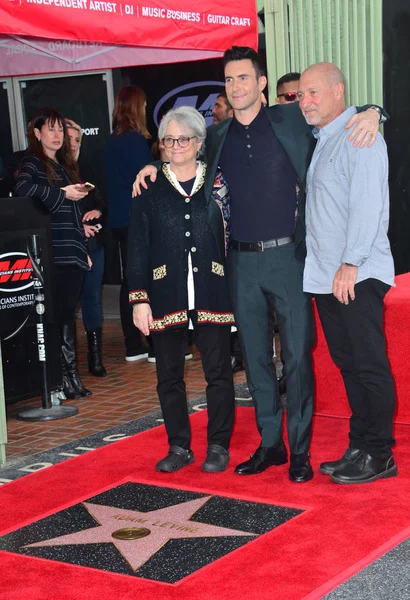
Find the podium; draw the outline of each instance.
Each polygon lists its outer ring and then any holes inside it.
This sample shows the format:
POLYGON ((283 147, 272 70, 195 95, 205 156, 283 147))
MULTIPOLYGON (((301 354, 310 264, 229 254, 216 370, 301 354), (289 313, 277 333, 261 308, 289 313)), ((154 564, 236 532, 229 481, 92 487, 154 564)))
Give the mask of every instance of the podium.
POLYGON ((35 296, 33 282, 31 278, 32 268, 31 261, 27 254, 28 235, 37 235, 41 238, 43 272, 46 283, 46 322, 48 341, 48 366, 51 390, 62 386, 61 365, 61 349, 57 330, 53 321, 52 298, 50 286, 52 265, 50 225, 49 215, 40 202, 31 198, 0 198, 0 368, 0 465, 5 464, 5 446, 7 438, 5 402, 14 402, 40 395, 42 388, 42 373, 38 359, 38 348, 36 324, 36 314, 32 309, 35 296), (7 339, 25 320, 29 314, 29 319, 25 325, 15 336, 7 339))
POLYGON ((50 287, 52 263, 50 227, 49 215, 40 202, 32 198, 11 197, 0 199, 0 337, 2 341, 2 359, 5 394, 6 402, 14 402, 39 395, 41 390, 41 371, 38 364, 38 354, 35 315, 32 310, 34 299, 31 262, 26 252, 28 235, 35 234, 41 238, 43 271, 46 284, 48 351, 48 360, 51 390, 62 385, 61 366, 61 350, 57 331, 53 321, 52 296, 50 287), (31 314, 27 323, 17 335, 9 340, 4 339, 17 329, 30 312, 31 314))

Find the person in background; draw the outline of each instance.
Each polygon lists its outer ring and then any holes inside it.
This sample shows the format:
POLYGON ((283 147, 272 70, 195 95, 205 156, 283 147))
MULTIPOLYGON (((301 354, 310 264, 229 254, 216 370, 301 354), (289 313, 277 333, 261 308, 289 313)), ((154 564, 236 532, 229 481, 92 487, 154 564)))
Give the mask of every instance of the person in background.
POLYGON ((227 98, 226 91, 222 91, 218 96, 214 107, 212 111, 213 119, 213 124, 217 124, 222 122, 227 119, 233 117, 233 111, 232 107, 227 98))
POLYGON ((277 96, 274 101, 278 104, 284 104, 296 102, 297 98, 298 84, 300 77, 300 73, 296 72, 291 72, 284 75, 278 79, 276 88, 277 90, 277 96))
POLYGON ((116 96, 113 114, 113 131, 105 144, 105 162, 108 196, 108 225, 113 235, 114 240, 119 244, 121 260, 122 278, 120 294, 120 312, 126 350, 126 361, 136 361, 148 357, 148 346, 143 342, 140 332, 133 324, 132 309, 128 301, 129 288, 127 278, 128 230, 132 189, 135 173, 152 160, 150 149, 147 140, 151 137, 147 129, 146 120, 146 96, 142 89, 132 85, 121 87, 116 96))
MULTIPOLYGON (((90 373, 97 377, 106 377, 106 370, 102 362, 102 318, 101 289, 104 270, 104 251, 102 231, 106 214, 106 204, 97 187, 95 187, 81 202, 82 218, 87 239, 87 246, 92 265, 90 270, 86 272, 80 298, 84 326, 87 335, 88 351, 88 368, 90 373)), ((78 161, 81 181, 94 183, 94 176, 90 168, 79 159, 82 137, 82 128, 72 120, 65 118, 70 144, 70 149, 76 161, 78 161)))
POLYGON ((152 144, 151 149, 151 151, 152 157, 154 161, 160 160, 162 162, 168 162, 168 160, 164 146, 162 140, 158 139, 152 144))
POLYGON ((38 198, 50 213, 53 260, 53 272, 52 287, 54 320, 59 328, 61 340, 63 389, 65 396, 71 399, 90 396, 91 392, 83 386, 78 373, 76 354, 75 311, 80 295, 85 273, 90 268, 80 203, 88 193, 81 189, 78 166, 70 150, 66 126, 63 118, 59 112, 52 108, 43 108, 38 111, 31 120, 27 135, 28 141, 27 153, 22 160, 14 191, 17 196, 38 198))
POLYGON ((133 201, 129 233, 128 278, 130 285, 130 302, 133 307, 134 323, 146 336, 151 332, 156 358, 158 384, 157 388, 169 443, 169 454, 155 465, 158 471, 174 472, 192 463, 195 459, 191 447, 191 435, 184 379, 184 354, 187 348, 189 321, 193 323, 195 330, 195 343, 200 353, 207 383, 206 395, 208 412, 207 455, 201 469, 206 472, 221 472, 227 468, 229 461, 229 446, 234 420, 234 391, 230 357, 230 327, 234 320, 230 304, 225 262, 225 233, 223 212, 213 195, 213 186, 209 188, 208 196, 204 185, 206 166, 199 158, 206 135, 206 127, 204 117, 192 107, 182 106, 167 113, 160 124, 159 135, 165 146, 169 162, 162 163, 157 181, 133 201))
POLYGON ((307 177, 306 226, 307 257, 304 273, 304 291, 314 295, 320 319, 332 359, 341 371, 352 415, 350 419, 349 446, 342 458, 320 464, 320 471, 331 476, 332 481, 341 484, 362 484, 397 476, 397 468, 392 453, 393 439, 393 421, 396 400, 394 382, 386 351, 386 343, 383 325, 384 297, 394 282, 394 264, 388 237, 389 215, 388 160, 386 145, 382 136, 376 132, 374 145, 361 149, 355 148, 348 141, 349 132, 344 128, 356 111, 355 107, 346 108, 344 97, 345 80, 342 72, 332 63, 318 63, 305 70, 300 78, 298 94, 300 109, 318 141, 313 154, 307 177))
MULTIPOLYGON (((284 75, 278 79, 276 87, 277 95, 274 101, 278 104, 287 104, 297 101, 297 94, 298 84, 300 77, 300 73, 296 72, 291 72, 284 75)), ((281 352, 282 371, 278 379, 279 393, 282 395, 286 393, 286 379, 283 353, 281 352)))

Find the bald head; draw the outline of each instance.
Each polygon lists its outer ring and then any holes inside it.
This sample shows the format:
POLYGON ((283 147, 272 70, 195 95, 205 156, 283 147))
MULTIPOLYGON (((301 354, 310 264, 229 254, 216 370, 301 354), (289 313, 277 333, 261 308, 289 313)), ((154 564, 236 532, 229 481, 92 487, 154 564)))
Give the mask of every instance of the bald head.
POLYGON ((331 63, 324 62, 311 65, 302 74, 299 83, 298 89, 299 103, 306 120, 309 124, 320 128, 324 127, 338 116, 345 110, 344 95, 344 78, 343 74, 338 67, 331 63))

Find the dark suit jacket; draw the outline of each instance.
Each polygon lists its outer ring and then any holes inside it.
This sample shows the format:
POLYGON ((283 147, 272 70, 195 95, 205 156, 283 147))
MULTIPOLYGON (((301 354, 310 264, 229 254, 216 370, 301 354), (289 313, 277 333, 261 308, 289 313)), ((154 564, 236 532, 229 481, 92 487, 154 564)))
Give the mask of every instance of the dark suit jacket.
MULTIPOLYGON (((307 123, 300 110, 298 102, 286 105, 276 105, 265 109, 277 138, 282 145, 290 159, 301 183, 301 190, 298 208, 298 215, 295 227, 295 248, 296 256, 303 261, 306 254, 305 237, 305 203, 306 197, 305 190, 306 176, 316 141, 312 134, 311 128, 307 123)), ((205 183, 205 193, 207 198, 211 197, 211 192, 223 145, 232 119, 228 119, 218 125, 208 128, 206 144, 207 161, 208 165, 205 183)))

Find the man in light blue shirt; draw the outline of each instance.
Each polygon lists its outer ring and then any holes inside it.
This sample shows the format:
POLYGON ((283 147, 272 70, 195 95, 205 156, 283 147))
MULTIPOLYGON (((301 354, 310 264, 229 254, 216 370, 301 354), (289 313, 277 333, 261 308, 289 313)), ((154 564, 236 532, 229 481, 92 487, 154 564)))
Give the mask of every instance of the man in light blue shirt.
POLYGON ((349 447, 341 459, 321 464, 320 471, 330 475, 333 481, 344 484, 365 483, 397 475, 397 470, 391 450, 394 443, 392 431, 395 402, 394 384, 386 352, 383 324, 384 297, 394 280, 394 266, 387 234, 389 218, 388 165, 386 145, 379 133, 372 147, 358 148, 348 142, 349 132, 344 127, 355 112, 355 107, 346 108, 344 101, 344 77, 340 70, 332 63, 319 63, 308 68, 301 76, 298 94, 300 107, 308 124, 314 126, 313 133, 318 140, 307 176, 306 229, 307 255, 304 277, 304 291, 314 294, 321 322, 333 361, 341 370, 352 414, 350 421, 349 447))

